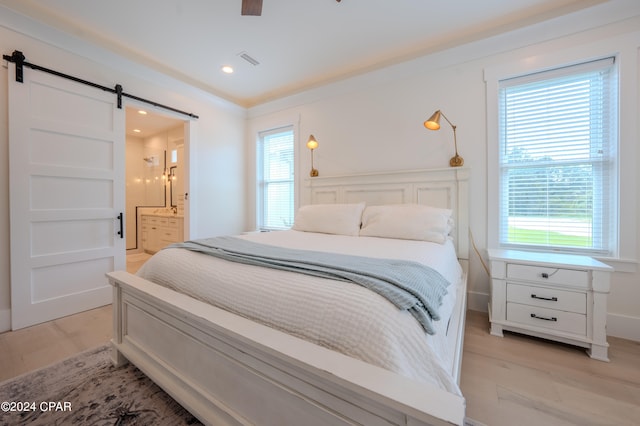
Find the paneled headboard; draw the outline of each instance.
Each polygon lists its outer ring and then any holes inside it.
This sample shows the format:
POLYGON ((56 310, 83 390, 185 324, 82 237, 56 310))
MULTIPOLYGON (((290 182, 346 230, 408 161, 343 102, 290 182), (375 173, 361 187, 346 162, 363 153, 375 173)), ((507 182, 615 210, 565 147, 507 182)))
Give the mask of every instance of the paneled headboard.
POLYGON ((452 235, 459 259, 469 260, 469 196, 468 183, 470 172, 469 168, 448 168, 440 169, 411 170, 378 172, 335 176, 321 176, 305 179, 305 188, 301 205, 312 204, 355 203, 363 201, 370 205, 413 203, 429 205, 453 210, 455 225, 452 235))

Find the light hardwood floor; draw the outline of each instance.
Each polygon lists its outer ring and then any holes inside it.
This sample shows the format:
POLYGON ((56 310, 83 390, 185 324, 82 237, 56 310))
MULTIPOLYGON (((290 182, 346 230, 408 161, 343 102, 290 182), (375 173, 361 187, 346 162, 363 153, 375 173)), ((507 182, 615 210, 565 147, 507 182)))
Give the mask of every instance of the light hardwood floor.
MULTIPOLYGON (((490 336, 487 314, 469 310, 467 317, 461 387, 467 401, 467 415, 472 419, 490 426, 565 425, 640 425, 640 343, 609 337, 611 363, 591 360, 582 349, 506 332, 504 338, 490 336)), ((17 331, 0 334, 0 381, 4 380, 59 361, 82 351, 108 342, 112 332, 111 306, 100 308, 17 331)))
MULTIPOLYGON (((12 332, 0 333, 0 382, 19 375, 54 363, 86 350, 104 344, 110 340, 112 335, 112 307, 108 305, 103 307, 12 332)), ((127 270, 132 273, 136 272, 139 268, 151 255, 144 253, 127 255, 127 270)))
POLYGON ((0 382, 36 369, 55 363, 85 350, 99 346, 109 341, 112 335, 112 312, 111 305, 103 307, 15 331, 0 334, 0 382))
POLYGON ((504 338, 490 336, 487 314, 468 310, 465 334, 461 388, 467 402, 467 416, 491 426, 564 425, 640 425, 640 343, 612 337, 608 337, 610 363, 593 360, 586 355, 584 349, 512 333, 506 333, 504 338))

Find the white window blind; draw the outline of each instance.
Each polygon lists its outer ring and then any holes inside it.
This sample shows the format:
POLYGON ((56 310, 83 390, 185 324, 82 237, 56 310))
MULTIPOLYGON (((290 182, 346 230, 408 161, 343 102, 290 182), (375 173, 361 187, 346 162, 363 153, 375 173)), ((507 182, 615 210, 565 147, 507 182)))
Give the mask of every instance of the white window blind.
POLYGON ((613 58, 601 60, 506 80, 499 81, 499 168, 500 192, 499 243, 503 246, 613 255, 616 251, 617 241, 617 79, 613 58))
POLYGON ((294 133, 292 127, 288 127, 260 133, 258 147, 258 199, 259 209, 258 226, 262 229, 284 229, 289 228, 293 225, 294 205, 294 133))

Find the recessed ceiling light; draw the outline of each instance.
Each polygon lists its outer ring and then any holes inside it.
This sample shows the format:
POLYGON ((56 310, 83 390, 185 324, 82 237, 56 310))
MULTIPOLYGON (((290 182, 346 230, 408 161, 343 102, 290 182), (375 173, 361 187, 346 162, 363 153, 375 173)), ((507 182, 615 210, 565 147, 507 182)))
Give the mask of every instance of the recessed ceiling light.
POLYGON ((140 129, 133 129, 133 132, 138 133, 142 132, 141 131, 140 129))
POLYGON ((147 111, 143 110, 139 110, 138 113, 142 115, 147 115, 147 111))
POLYGON ((230 74, 234 72, 234 68, 228 65, 223 65, 221 69, 223 73, 230 74))

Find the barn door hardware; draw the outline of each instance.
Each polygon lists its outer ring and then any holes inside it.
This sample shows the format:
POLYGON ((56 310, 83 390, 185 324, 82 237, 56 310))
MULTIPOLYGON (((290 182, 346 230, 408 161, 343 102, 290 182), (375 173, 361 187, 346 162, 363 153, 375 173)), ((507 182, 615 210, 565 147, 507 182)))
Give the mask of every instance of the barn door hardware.
POLYGON ((15 50, 11 56, 3 55, 3 59, 10 62, 14 62, 16 67, 16 82, 23 83, 23 69, 25 58, 22 52, 15 50))
POLYGON ((27 62, 24 55, 21 51, 15 50, 11 55, 3 55, 4 60, 15 63, 16 67, 16 82, 23 83, 23 70, 24 66, 70 80, 109 92, 117 95, 117 107, 122 110, 122 96, 126 97, 183 115, 185 115, 191 118, 198 119, 197 115, 187 112, 130 94, 123 92, 123 88, 119 83, 114 88, 108 87, 73 76, 47 68, 27 62))

